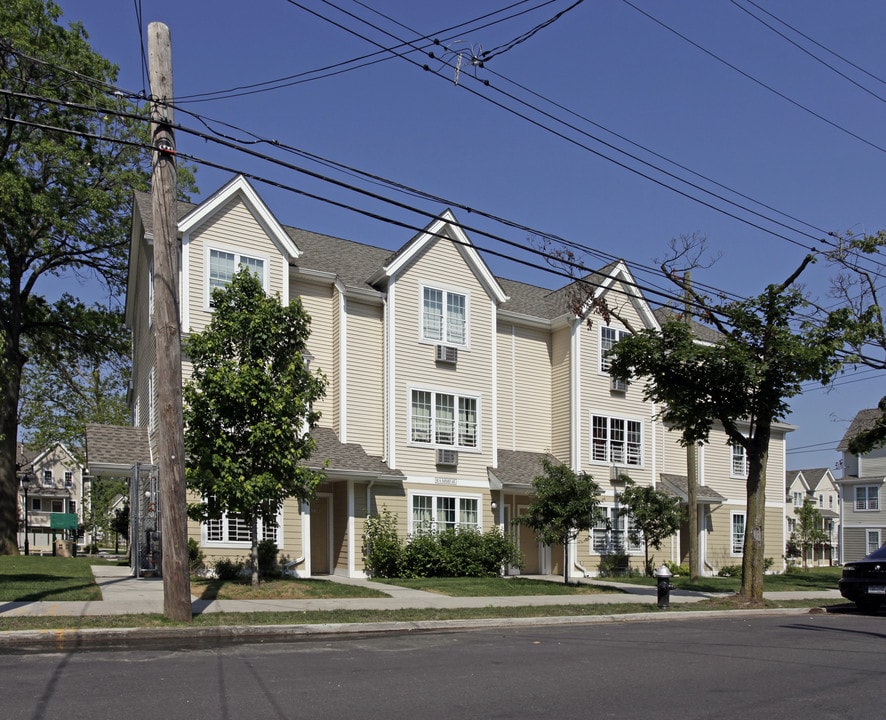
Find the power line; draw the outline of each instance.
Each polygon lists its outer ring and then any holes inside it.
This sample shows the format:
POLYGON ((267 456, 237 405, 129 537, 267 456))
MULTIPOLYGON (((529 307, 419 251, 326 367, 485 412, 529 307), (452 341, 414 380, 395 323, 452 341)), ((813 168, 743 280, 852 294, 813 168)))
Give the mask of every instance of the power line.
POLYGON ((879 151, 886 153, 886 148, 867 139, 829 119, 751 75, 673 28, 646 11, 636 6, 629 0, 621 0, 628 6, 715 60, 791 104, 834 128, 879 151))
POLYGON ((755 14, 735 0, 729 0, 733 5, 738 8, 782 38, 817 62, 823 65, 864 92, 881 102, 886 102, 884 98, 859 83, 835 67, 823 60, 807 49, 768 23, 762 18, 755 14))

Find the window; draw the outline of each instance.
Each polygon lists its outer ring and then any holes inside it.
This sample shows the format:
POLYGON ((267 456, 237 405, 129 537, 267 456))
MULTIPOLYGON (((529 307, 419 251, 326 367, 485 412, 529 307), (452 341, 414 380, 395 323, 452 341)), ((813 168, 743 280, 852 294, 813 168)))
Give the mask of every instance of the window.
POLYGON ((824 505, 824 498, 823 494, 820 494, 818 499, 819 507, 823 507, 824 505))
POLYGON ((591 545, 592 552, 600 554, 608 554, 626 552, 638 552, 643 549, 642 544, 630 542, 629 532, 634 528, 635 524, 633 517, 618 514, 618 507, 601 507, 601 514, 591 531, 591 545))
POLYGON ((834 499, 832 494, 828 494, 828 505, 829 509, 833 509, 833 503, 834 499))
MULTIPOLYGON (((230 513, 224 513, 221 518, 208 520, 205 524, 206 538, 207 543, 238 543, 251 544, 250 527, 240 514, 230 513)), ((277 518, 263 519, 259 527, 259 542, 266 539, 272 540, 280 544, 280 540, 278 536, 279 525, 277 518)))
POLYGON ((42 507, 42 503, 40 498, 31 498, 31 511, 41 511, 42 507))
POLYGON ((265 267, 265 260, 232 252, 213 249, 209 249, 207 263, 207 304, 211 307, 211 294, 214 289, 222 288, 229 284, 237 270, 242 267, 249 268, 261 281, 266 288, 265 267))
MULTIPOLYGON (((740 445, 732 445, 732 462, 731 475, 739 477, 747 477, 748 472, 746 451, 744 447, 740 445)), ((802 500, 801 498, 799 505, 802 505, 802 500)), ((795 505, 796 501, 796 493, 795 496, 795 505)))
POLYGON ((594 415, 592 417, 591 457, 593 461, 635 466, 641 466, 643 461, 642 456, 642 422, 594 415))
POLYGON ((423 390, 413 390, 411 396, 410 442, 462 448, 475 448, 478 444, 478 402, 476 398, 423 390))
POLYGON ((879 486, 874 485, 868 486, 856 486, 855 491, 855 510, 879 510, 879 486))
POLYGON ((440 530, 462 528, 480 529, 479 506, 479 498, 442 495, 425 495, 417 494, 412 496, 411 511, 412 532, 422 531, 435 532, 440 530))
POLYGON ((879 549, 880 545, 880 530, 867 530, 866 535, 867 555, 879 549))
POLYGON ((424 288, 422 304, 422 339, 437 342, 444 342, 452 345, 465 346, 467 342, 467 295, 431 288, 424 288))
POLYGON ((787 528, 789 533, 793 533, 795 531, 796 527, 796 520, 793 518, 787 518, 787 528))
POLYGON ((42 478, 42 485, 45 487, 53 487, 53 474, 51 470, 44 470, 42 478))
POLYGON ((600 368, 602 373, 608 373, 610 368, 611 362, 607 357, 608 353, 618 341, 629 334, 627 331, 605 326, 601 327, 600 352, 600 368))
POLYGON ((60 513, 64 512, 63 500, 51 500, 51 512, 56 513, 60 513))
POLYGON ((803 506, 803 494, 800 492, 793 492, 793 505, 798 508, 803 506))
POLYGON ((69 471, 64 471, 64 482, 66 488, 70 488, 74 486, 73 477, 73 472, 69 471))
POLYGON ((743 548, 745 532, 745 513, 736 513, 732 514, 731 524, 732 524, 731 534, 732 538, 732 555, 743 555, 743 548))

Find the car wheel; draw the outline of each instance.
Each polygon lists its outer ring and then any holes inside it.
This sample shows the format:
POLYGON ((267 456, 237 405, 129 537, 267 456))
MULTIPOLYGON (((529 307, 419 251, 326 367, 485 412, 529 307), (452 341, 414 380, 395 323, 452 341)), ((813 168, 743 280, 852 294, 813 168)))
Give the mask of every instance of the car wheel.
POLYGON ((856 601, 857 608, 866 614, 875 614, 878 610, 881 602, 879 598, 865 597, 856 601))

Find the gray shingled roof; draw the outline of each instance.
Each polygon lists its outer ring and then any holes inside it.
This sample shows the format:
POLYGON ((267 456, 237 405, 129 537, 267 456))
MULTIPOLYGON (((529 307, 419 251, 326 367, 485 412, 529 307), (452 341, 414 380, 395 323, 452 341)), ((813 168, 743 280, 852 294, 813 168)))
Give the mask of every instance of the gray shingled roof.
POLYGON ((352 443, 342 443, 335 432, 331 428, 317 427, 312 430, 311 434, 317 445, 309 461, 310 467, 325 467, 326 472, 343 471, 376 473, 380 476, 387 475, 402 478, 403 474, 398 470, 392 470, 380 457, 367 454, 360 444, 352 443))
MULTIPOLYGON (((695 320, 691 320, 691 326, 694 334, 697 339, 703 342, 714 343, 719 342, 723 336, 718 331, 695 320)), ((679 318, 680 313, 672 308, 668 307, 657 307, 653 312, 660 325, 679 318)))
MULTIPOLYGON (((688 477, 684 475, 680 475, 661 473, 660 476, 662 490, 677 497, 684 502, 688 499, 688 477)), ((698 485, 696 495, 697 502, 702 503, 717 504, 721 504, 727 499, 711 488, 703 485, 698 485)))
POLYGON ((862 432, 867 431, 874 427, 879 421, 883 413, 879 408, 872 408, 868 409, 864 409, 858 412, 837 447, 837 451, 847 451, 849 442, 854 436, 862 432))
POLYGON ((121 467, 130 466, 136 463, 151 464, 151 459, 147 429, 143 427, 119 426, 88 424, 86 428, 87 456, 89 466, 121 467))
POLYGON ((503 487, 531 489, 534 478, 543 472, 542 459, 546 457, 554 463, 560 464, 558 460, 550 454, 521 451, 498 450, 498 466, 487 468, 488 474, 494 479, 501 483, 503 487))

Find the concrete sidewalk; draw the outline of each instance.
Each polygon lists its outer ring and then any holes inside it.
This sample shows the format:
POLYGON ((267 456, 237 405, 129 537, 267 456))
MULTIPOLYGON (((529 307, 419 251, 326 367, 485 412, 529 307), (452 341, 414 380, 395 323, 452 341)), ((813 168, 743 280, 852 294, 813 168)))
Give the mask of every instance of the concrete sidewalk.
MULTIPOLYGON (((655 604, 657 600, 656 588, 623 583, 598 581, 593 579, 579 581, 616 587, 622 593, 601 593, 585 595, 559 595, 480 597, 453 597, 360 579, 329 576, 330 581, 375 589, 388 596, 377 598, 342 598, 291 600, 205 600, 192 596, 192 606, 194 614, 211 613, 289 612, 336 610, 456 609, 462 608, 583 605, 638 603, 655 604)), ((163 581, 159 578, 135 578, 128 567, 112 566, 92 566, 93 573, 102 593, 102 601, 49 602, 45 601, 0 603, 0 616, 90 616, 163 613, 163 581)), ((765 593, 765 597, 773 599, 809 599, 840 600, 841 596, 837 590, 826 591, 765 593)), ((691 603, 713 596, 708 594, 676 590, 670 593, 670 603, 691 603)), ((562 582, 562 578, 546 576, 552 582, 562 582)))

